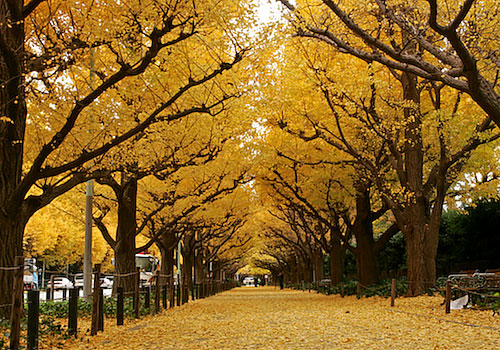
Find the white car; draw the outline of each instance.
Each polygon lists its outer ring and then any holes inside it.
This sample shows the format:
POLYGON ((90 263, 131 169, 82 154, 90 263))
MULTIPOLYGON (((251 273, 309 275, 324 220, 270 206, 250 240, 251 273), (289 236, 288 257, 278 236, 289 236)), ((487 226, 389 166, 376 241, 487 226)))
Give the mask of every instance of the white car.
POLYGON ((78 288, 83 288, 83 283, 84 285, 83 279, 84 281, 83 274, 76 274, 74 280, 74 286, 78 288))
MULTIPOLYGON (((112 288, 113 282, 113 276, 110 277, 106 276, 102 276, 100 286, 105 289, 112 288)), ((84 282, 83 274, 76 274, 75 277, 74 281, 74 286, 79 288, 83 288, 84 282)), ((93 283, 93 275, 92 277, 92 285, 93 283)))
POLYGON ((113 284, 113 280, 107 277, 101 277, 101 282, 100 284, 101 288, 107 289, 112 288, 113 284))
MULTIPOLYGON (((58 276, 60 277, 54 277, 53 282, 54 280, 54 289, 68 289, 73 288, 73 284, 68 278, 58 276)), ((52 287, 51 283, 49 281, 49 287, 52 287)))
POLYGON ((242 282, 244 286, 255 286, 255 282, 254 277, 245 277, 242 282))

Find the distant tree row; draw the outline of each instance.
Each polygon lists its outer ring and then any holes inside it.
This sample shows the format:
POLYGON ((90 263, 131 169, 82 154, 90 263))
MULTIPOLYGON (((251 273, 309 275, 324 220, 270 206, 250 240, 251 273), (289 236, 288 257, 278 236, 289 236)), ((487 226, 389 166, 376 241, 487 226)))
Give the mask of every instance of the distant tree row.
POLYGON ((268 74, 279 77, 272 83, 262 83, 267 112, 265 124, 269 131, 263 151, 267 162, 260 179, 262 197, 273 205, 268 213, 275 219, 265 234, 266 238, 285 244, 289 249, 276 247, 266 253, 288 274, 300 266, 302 271, 313 271, 319 259, 312 253, 329 254, 333 284, 342 277, 347 250, 355 257, 358 277, 364 286, 375 282, 380 278, 379 254, 395 232, 400 231, 404 237, 406 265, 409 284, 408 295, 420 295, 435 284, 440 225, 444 206, 455 207, 453 192, 464 183, 464 179, 480 172, 495 180, 498 166, 494 150, 498 145, 500 118, 500 94, 497 81, 500 64, 496 47, 500 39, 492 29, 499 21, 490 14, 499 14, 496 1, 453 1, 444 7, 436 1, 412 2, 367 0, 362 2, 304 1, 292 2, 281 0, 287 11, 289 26, 283 25, 280 38, 273 50, 277 64, 270 67, 268 74))

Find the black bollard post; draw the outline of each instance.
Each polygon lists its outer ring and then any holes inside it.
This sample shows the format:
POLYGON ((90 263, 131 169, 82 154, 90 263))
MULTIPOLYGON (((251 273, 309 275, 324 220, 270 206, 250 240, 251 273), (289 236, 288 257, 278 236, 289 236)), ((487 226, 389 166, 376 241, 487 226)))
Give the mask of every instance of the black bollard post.
POLYGON ((446 281, 445 300, 445 313, 448 314, 450 313, 451 307, 451 281, 449 280, 446 281))
POLYGON ((28 331, 27 340, 27 350, 38 350, 38 340, 39 318, 39 290, 28 290, 28 320, 27 333, 28 331))
POLYGON ((123 287, 118 287, 117 290, 117 326, 121 326, 123 325, 124 315, 124 291, 123 287))
POLYGON ((99 307, 99 312, 98 327, 98 331, 103 331, 104 329, 104 299, 103 290, 104 289, 100 288, 99 307))
POLYGON ((92 314, 91 329, 91 333, 90 331, 91 336, 96 335, 99 329, 99 325, 100 311, 99 313, 100 304, 99 300, 101 295, 100 290, 101 264, 95 264, 94 269, 94 278, 92 298, 92 314))
POLYGON ((396 294, 396 279, 394 278, 392 279, 391 292, 391 307, 394 307, 396 294))
POLYGON ((69 292, 69 298, 68 321, 68 334, 76 336, 77 334, 77 328, 78 306, 78 299, 79 289, 77 288, 72 288, 69 292))
POLYGON ((48 288, 47 287, 48 297, 46 300, 54 300, 55 298, 55 294, 54 277, 56 276, 52 275, 51 274, 50 281, 50 289, 48 288))
POLYGON ((150 302, 151 288, 152 287, 148 286, 144 288, 145 292, 145 296, 144 307, 147 309, 151 308, 150 307, 150 302))

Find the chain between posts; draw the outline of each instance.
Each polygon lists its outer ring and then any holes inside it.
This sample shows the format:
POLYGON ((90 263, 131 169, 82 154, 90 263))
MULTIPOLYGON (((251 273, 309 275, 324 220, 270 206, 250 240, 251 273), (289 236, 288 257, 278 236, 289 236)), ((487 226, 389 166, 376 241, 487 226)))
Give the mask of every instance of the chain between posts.
POLYGON ((21 268, 24 268, 24 264, 19 265, 6 267, 0 267, 0 270, 5 271, 15 271, 21 268))

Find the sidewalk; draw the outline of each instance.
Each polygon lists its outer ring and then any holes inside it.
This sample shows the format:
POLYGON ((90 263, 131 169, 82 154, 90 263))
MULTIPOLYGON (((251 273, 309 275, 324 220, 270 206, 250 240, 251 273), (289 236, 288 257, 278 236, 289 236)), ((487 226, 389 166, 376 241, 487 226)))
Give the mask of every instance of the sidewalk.
POLYGON ((66 344, 66 349, 133 349, 137 350, 222 349, 400 349, 500 349, 500 317, 489 311, 457 310, 446 316, 439 297, 400 298, 396 300, 396 306, 391 309, 389 300, 378 298, 366 298, 358 300, 354 297, 325 296, 313 293, 274 289, 273 287, 243 287, 166 311, 161 316, 144 318, 121 327, 108 327, 105 332, 94 337, 87 337, 72 344, 66 344))

